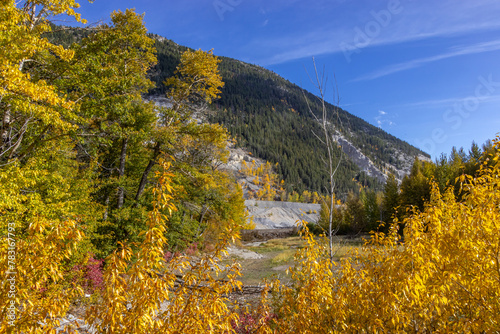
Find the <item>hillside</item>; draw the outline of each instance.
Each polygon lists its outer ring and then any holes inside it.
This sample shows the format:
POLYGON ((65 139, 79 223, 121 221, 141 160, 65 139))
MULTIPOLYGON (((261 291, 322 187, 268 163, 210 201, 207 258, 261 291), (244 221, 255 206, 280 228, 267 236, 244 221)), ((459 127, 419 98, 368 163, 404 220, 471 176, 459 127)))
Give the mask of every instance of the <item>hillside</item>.
MULTIPOLYGON (((225 57, 221 57, 220 69, 225 83, 221 96, 214 106, 216 111, 211 120, 224 124, 241 145, 258 157, 279 165, 277 171, 286 182, 288 189, 300 191, 307 189, 321 191, 326 177, 323 171, 322 152, 320 144, 311 131, 319 132, 319 128, 307 110, 306 102, 301 88, 272 72, 261 67, 225 57)), ((399 179, 409 172, 415 156, 425 159, 430 156, 420 150, 355 116, 342 109, 337 109, 328 103, 329 110, 339 114, 332 122, 338 131, 338 143, 350 158, 342 163, 338 173, 339 179, 338 186, 339 194, 343 194, 349 190, 357 189, 360 183, 369 187, 379 189, 390 171, 399 179)), ((166 89, 161 83, 164 79, 172 74, 182 51, 187 49, 167 39, 154 35, 158 52, 158 64, 152 74, 153 79, 157 84, 157 88, 150 92, 154 95, 164 94, 166 89)), ((307 91, 306 96, 312 103, 313 110, 319 113, 320 107, 318 98, 307 91)))
MULTIPOLYGON (((281 178, 285 180, 287 191, 299 191, 308 190, 322 192, 327 179, 324 166, 325 153, 313 132, 320 133, 319 127, 310 114, 301 88, 269 70, 231 58, 221 57, 222 61, 219 68, 225 84, 222 90, 221 98, 214 103, 210 121, 223 124, 237 141, 237 145, 249 151, 256 157, 278 164, 277 171, 281 178)), ((427 154, 344 110, 328 104, 327 108, 333 113, 337 113, 331 121, 337 131, 338 150, 335 155, 339 157, 341 148, 346 154, 347 159, 343 159, 337 173, 337 193, 342 199, 349 190, 356 190, 362 185, 372 189, 381 189, 389 172, 394 173, 399 180, 409 172, 415 156, 428 159, 427 154)), ((173 74, 182 53, 186 48, 158 35, 149 35, 154 38, 157 51, 158 64, 150 71, 150 79, 156 83, 156 87, 149 92, 149 97, 164 95, 167 89, 163 84, 164 80, 173 74)), ((67 45, 82 35, 81 30, 73 32, 66 30, 53 38, 67 45)), ((305 92, 314 112, 320 112, 320 101, 315 95, 305 92)))

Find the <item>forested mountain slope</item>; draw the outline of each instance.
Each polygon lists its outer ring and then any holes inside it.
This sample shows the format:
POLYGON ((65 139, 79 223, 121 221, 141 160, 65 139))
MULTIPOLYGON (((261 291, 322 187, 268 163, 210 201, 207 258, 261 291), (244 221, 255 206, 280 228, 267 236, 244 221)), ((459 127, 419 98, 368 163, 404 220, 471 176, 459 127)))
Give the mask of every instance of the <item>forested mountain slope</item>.
MULTIPOLYGON (((302 89, 271 71, 258 66, 221 56, 220 69, 225 85, 222 90, 221 98, 213 104, 214 112, 210 120, 224 125, 236 140, 238 145, 246 148, 255 156, 277 164, 277 172, 285 181, 287 190, 301 192, 305 189, 322 192, 327 179, 324 163, 325 152, 313 132, 320 133, 320 128, 309 113, 302 89)), ((332 124, 336 127, 339 146, 336 156, 340 156, 341 149, 346 153, 337 172, 337 193, 341 198, 350 190, 357 190, 360 184, 373 189, 381 189, 388 173, 394 173, 399 180, 409 172, 415 156, 428 157, 426 153, 395 137, 340 108, 327 104, 327 108, 336 116, 332 118, 332 124)), ((158 63, 150 73, 152 82, 156 82, 156 87, 149 92, 150 96, 163 95, 167 88, 161 83, 173 74, 181 55, 187 48, 158 35, 151 35, 156 41, 158 63)), ((309 99, 313 111, 319 112, 321 107, 320 100, 313 94, 305 91, 305 96, 309 99)), ((63 40, 75 37, 59 36, 63 40)), ((72 35, 66 31, 60 35, 72 35)))
MULTIPOLYGON (((286 182, 288 189, 300 191, 306 189, 321 191, 326 177, 322 157, 324 153, 318 140, 314 137, 313 132, 319 133, 320 129, 308 112, 307 106, 302 89, 267 69, 222 56, 220 67, 225 84, 220 99, 216 101, 216 112, 212 119, 226 126, 241 146, 245 147, 258 157, 278 164, 278 172, 286 182)), ((428 157, 424 152, 347 112, 328 104, 328 108, 333 112, 338 110, 338 115, 332 119, 332 123, 339 130, 339 143, 350 158, 342 162, 338 175, 338 193, 344 193, 350 189, 357 188, 356 182, 371 187, 378 188, 388 172, 395 173, 398 179, 409 172, 415 156, 428 157)), ((159 62, 152 76, 158 84, 151 94, 164 94, 165 87, 159 84, 174 71, 177 59, 185 48, 167 39, 156 36, 159 62)), ((320 112, 320 101, 313 94, 306 92, 306 97, 312 102, 313 111, 320 112)))

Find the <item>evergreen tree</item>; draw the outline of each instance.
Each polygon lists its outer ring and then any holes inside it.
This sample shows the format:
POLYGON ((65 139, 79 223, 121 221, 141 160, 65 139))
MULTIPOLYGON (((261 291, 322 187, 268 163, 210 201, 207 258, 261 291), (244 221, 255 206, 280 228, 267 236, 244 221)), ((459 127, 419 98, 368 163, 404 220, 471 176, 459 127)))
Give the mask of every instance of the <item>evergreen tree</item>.
POLYGON ((423 171, 423 163, 418 160, 418 158, 415 158, 411 171, 409 175, 404 177, 402 181, 401 186, 400 203, 403 208, 408 208, 413 207, 421 211, 423 210, 425 201, 428 201, 430 197, 430 187, 429 180, 424 176, 423 171))

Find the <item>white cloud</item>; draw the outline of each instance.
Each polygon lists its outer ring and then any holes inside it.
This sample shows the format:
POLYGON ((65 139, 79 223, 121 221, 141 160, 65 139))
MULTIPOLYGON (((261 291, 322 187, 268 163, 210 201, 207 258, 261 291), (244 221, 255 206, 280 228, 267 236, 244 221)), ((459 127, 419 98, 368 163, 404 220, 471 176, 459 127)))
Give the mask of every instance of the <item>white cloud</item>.
MULTIPOLYGON (((442 2, 420 1, 401 1, 403 10, 398 14, 394 14, 387 26, 380 27, 380 33, 370 39, 369 43, 360 49, 384 45, 389 45, 438 37, 448 37, 489 30, 499 29, 500 2, 489 0, 472 2, 443 0, 442 2)), ((359 3, 353 2, 347 2, 342 5, 337 4, 333 5, 337 10, 331 20, 327 21, 320 20, 321 24, 312 25, 307 29, 301 26, 299 31, 290 22, 289 33, 272 36, 259 36, 245 46, 254 50, 267 50, 260 56, 256 55, 253 61, 265 66, 308 57, 342 52, 340 45, 344 43, 353 44, 358 30, 364 30, 367 23, 375 20, 371 13, 380 11, 385 9, 386 4, 378 4, 372 3, 365 9, 360 9, 359 3)), ((324 12, 334 11, 331 7, 324 9, 324 12)))
POLYGON ((493 51, 500 50, 500 39, 476 44, 463 47, 456 47, 449 51, 444 53, 428 57, 420 58, 411 60, 411 61, 395 64, 359 77, 350 81, 352 82, 363 81, 376 79, 382 77, 399 72, 412 69, 433 62, 454 57, 493 51))
MULTIPOLYGON (((432 108, 438 107, 442 108, 446 108, 456 103, 462 103, 468 96, 456 97, 437 99, 430 99, 416 102, 406 103, 398 105, 392 105, 389 107, 393 107, 399 108, 404 107, 432 108)), ((480 101, 482 104, 491 103, 500 103, 500 95, 492 95, 490 96, 486 96, 482 97, 480 101)))
POLYGON ((378 126, 378 127, 382 128, 383 124, 384 125, 392 126, 396 124, 392 121, 392 119, 393 117, 388 114, 388 113, 382 110, 379 110, 378 112, 378 116, 374 117, 375 120, 378 126))

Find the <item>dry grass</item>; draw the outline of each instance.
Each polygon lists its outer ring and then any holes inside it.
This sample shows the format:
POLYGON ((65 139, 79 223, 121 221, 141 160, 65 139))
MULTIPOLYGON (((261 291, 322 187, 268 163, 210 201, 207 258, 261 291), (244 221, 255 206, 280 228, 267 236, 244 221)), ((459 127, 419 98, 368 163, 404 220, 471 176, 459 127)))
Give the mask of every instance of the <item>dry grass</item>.
POLYGON ((271 263, 276 264, 274 265, 292 264, 296 251, 292 249, 287 249, 272 258, 271 263))
POLYGON ((251 246, 246 248, 258 253, 263 254, 271 252, 279 252, 291 249, 296 249, 304 247, 305 243, 300 237, 291 237, 287 238, 277 239, 272 239, 267 241, 263 243, 258 246, 251 246))
POLYGON ((356 251, 358 255, 362 255, 365 253, 364 252, 361 245, 338 244, 335 244, 334 247, 334 254, 335 258, 340 259, 347 257, 351 257, 356 251))
MULTIPOLYGON (((297 250, 305 246, 305 241, 298 237, 288 237, 290 238, 272 239, 264 242, 257 246, 248 246, 242 245, 242 247, 263 255, 263 259, 241 259, 238 261, 241 265, 243 275, 240 279, 245 285, 252 285, 261 283, 263 279, 271 279, 275 277, 279 278, 283 283, 290 279, 286 274, 286 269, 294 265, 294 257, 297 250)), ((350 240, 352 239, 344 239, 339 237, 335 244, 335 256, 337 260, 349 256, 355 251, 362 255, 362 246, 364 242, 360 239, 350 240)))

